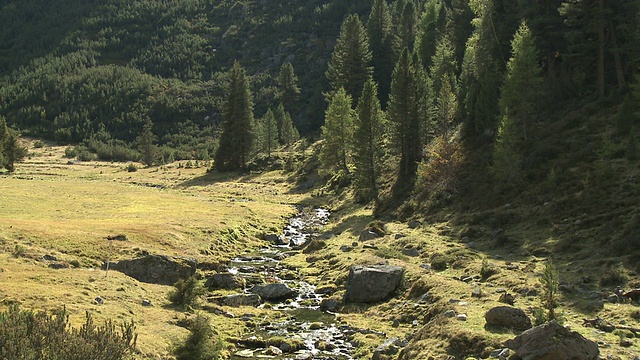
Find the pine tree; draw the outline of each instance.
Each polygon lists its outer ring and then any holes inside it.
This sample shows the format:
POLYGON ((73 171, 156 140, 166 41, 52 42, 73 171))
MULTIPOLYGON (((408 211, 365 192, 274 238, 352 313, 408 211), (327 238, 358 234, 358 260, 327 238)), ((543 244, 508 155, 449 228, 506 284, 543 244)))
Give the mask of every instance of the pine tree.
POLYGON ((271 152, 277 147, 278 143, 278 130, 276 120, 273 112, 270 107, 266 113, 261 122, 260 128, 261 132, 261 148, 266 151, 269 159, 271 158, 271 152))
POLYGON ((436 50, 437 40, 439 38, 442 19, 444 18, 444 6, 439 0, 428 0, 419 21, 416 49, 420 56, 422 62, 425 66, 429 66, 432 62, 432 58, 434 55, 436 50))
POLYGON ((524 139, 527 140, 527 125, 529 118, 533 113, 534 107, 539 100, 542 80, 540 76, 541 70, 538 64, 537 50, 535 46, 533 37, 526 23, 522 22, 512 41, 512 56, 507 65, 507 74, 501 90, 500 106, 503 112, 508 109, 512 118, 521 124, 524 139))
POLYGON ((281 103, 276 111, 275 115, 279 126, 279 138, 280 144, 285 145, 289 145, 297 141, 300 137, 299 133, 297 129, 294 125, 292 119, 290 115, 284 108, 281 103))
POLYGON ((373 73, 373 77, 379 86, 379 95, 382 107, 385 108, 388 101, 391 79, 391 75, 393 68, 392 37, 393 39, 391 17, 389 7, 386 0, 374 0, 370 14, 366 26, 372 55, 373 73))
POLYGON ((350 152, 350 145, 353 135, 354 112, 351 107, 352 99, 342 87, 332 96, 325 117, 325 125, 321 128, 323 143, 319 157, 322 166, 327 172, 340 171, 349 172, 348 164, 348 160, 350 152))
POLYGON ((523 178, 521 167, 522 159, 519 150, 519 139, 517 126, 510 116, 508 109, 506 109, 500 123, 494 148, 493 157, 493 162, 491 171, 496 181, 496 185, 501 188, 506 189, 512 188, 520 184, 523 178))
POLYGON ((391 124, 393 142, 400 157, 399 172, 399 180, 406 181, 415 175, 417 168, 417 162, 420 158, 421 148, 420 136, 422 132, 419 120, 424 118, 424 97, 425 93, 420 87, 424 82, 424 78, 420 75, 421 65, 418 60, 411 57, 407 48, 401 54, 393 73, 388 113, 388 117, 391 124))
POLYGON ((0 116, 0 144, 2 143, 8 134, 9 130, 7 124, 6 119, 4 116, 0 116))
POLYGON ((356 102, 359 97, 364 83, 374 70, 370 65, 372 55, 369 46, 367 34, 362 23, 357 14, 352 14, 347 17, 342 25, 340 34, 328 65, 328 68, 325 74, 331 86, 331 95, 341 88, 344 88, 347 94, 356 102))
MULTIPOLYGON (((396 54, 400 54, 404 48, 408 48, 409 52, 413 52, 418 28, 418 10, 416 9, 416 5, 413 0, 408 0, 401 11, 397 22, 394 23, 394 33, 393 46, 396 54)), ((397 6, 401 6, 399 3, 397 6)), ((397 10, 400 11, 399 7, 397 10)))
MULTIPOLYGON (((431 99, 429 105, 429 112, 431 119, 431 123, 436 124, 438 135, 443 136, 448 142, 448 136, 447 132, 452 123, 454 114, 449 118, 450 114, 443 115, 442 111, 456 110, 456 104, 450 103, 451 96, 455 99, 455 95, 453 92, 456 87, 455 76, 454 76, 457 66, 455 59, 455 55, 448 37, 445 35, 440 38, 431 59, 432 64, 429 68, 428 86, 431 99), (442 110, 444 105, 447 110, 442 110), (441 91, 446 87, 445 92, 441 91)), ((426 144, 429 139, 429 134, 423 134, 422 141, 426 144)))
POLYGON ((136 141, 138 145, 138 149, 141 154, 141 162, 147 166, 152 166, 156 160, 158 155, 158 147, 154 144, 157 139, 155 135, 152 130, 153 126, 152 120, 148 118, 143 127, 142 133, 138 137, 136 141))
POLYGON ((381 171, 382 163, 382 158, 384 154, 384 143, 383 138, 385 130, 385 116, 381 109, 380 103, 377 96, 377 86, 373 80, 369 79, 364 86, 361 98, 359 100, 356 111, 355 124, 355 131, 353 145, 353 159, 355 167, 354 173, 356 193, 364 202, 373 199, 377 202, 378 198, 378 183, 381 171))
POLYGON ((222 131, 220 136, 218 148, 215 155, 215 168, 220 171, 237 170, 244 168, 252 149, 254 137, 253 128, 253 102, 250 87, 249 79, 245 71, 237 60, 230 71, 227 89, 227 95, 222 112, 223 121, 221 125, 222 131))
POLYGON ((297 84, 298 80, 292 64, 288 62, 282 64, 277 80, 278 88, 277 99, 283 104, 286 110, 290 112, 293 111, 299 95, 300 93, 300 89, 297 84))
POLYGON ((15 172, 15 163, 22 161, 27 154, 27 149, 20 144, 19 138, 18 134, 14 133, 13 131, 9 131, 4 137, 4 141, 2 143, 2 150, 4 161, 4 167, 10 172, 15 172))
POLYGON ((445 80, 443 81, 436 101, 436 105, 435 109, 437 129, 438 135, 442 137, 445 145, 450 141, 450 129, 452 128, 457 110, 457 101, 456 96, 452 89, 451 80, 447 79, 454 76, 446 73, 444 76, 445 80))

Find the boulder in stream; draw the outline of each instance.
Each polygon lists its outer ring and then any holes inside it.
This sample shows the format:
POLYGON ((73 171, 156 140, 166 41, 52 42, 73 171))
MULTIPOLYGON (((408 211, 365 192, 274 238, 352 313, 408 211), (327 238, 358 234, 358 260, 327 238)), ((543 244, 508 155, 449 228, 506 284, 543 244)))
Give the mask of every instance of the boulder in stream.
POLYGON ((345 297, 345 301, 369 303, 381 301, 387 298, 397 287, 401 283, 404 273, 404 269, 396 266, 382 265, 374 265, 370 266, 352 266, 347 281, 345 297))
POLYGON ((294 289, 292 289, 285 284, 281 283, 273 283, 271 284, 259 285, 255 285, 250 291, 254 294, 259 295, 262 299, 267 300, 279 300, 296 297, 297 293, 294 289))

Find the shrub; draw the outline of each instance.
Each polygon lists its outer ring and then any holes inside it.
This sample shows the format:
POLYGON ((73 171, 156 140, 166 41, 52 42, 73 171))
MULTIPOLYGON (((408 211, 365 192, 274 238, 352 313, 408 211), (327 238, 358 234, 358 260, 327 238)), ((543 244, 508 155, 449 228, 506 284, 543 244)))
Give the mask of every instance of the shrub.
POLYGON ((129 163, 126 168, 127 171, 130 172, 136 172, 138 169, 136 165, 132 163, 129 163))
POLYGON ((196 318, 191 321, 189 328, 191 332, 183 342, 175 346, 173 352, 177 360, 203 360, 220 359, 220 352, 222 348, 222 342, 219 336, 211 326, 208 318, 199 314, 196 318))
POLYGON ((481 268, 480 273, 482 280, 486 280, 491 276, 499 272, 498 271, 494 266, 490 264, 487 258, 482 259, 482 264, 481 268))
POLYGON ((170 302, 184 309, 187 309, 195 306, 199 297, 205 293, 204 287, 195 276, 192 276, 186 280, 180 280, 174 284, 174 289, 169 293, 168 298, 170 302))
POLYGON ((122 324, 119 332, 111 321, 107 321, 103 326, 95 326, 91 317, 87 312, 85 324, 78 330, 69 326, 69 316, 64 308, 54 312, 52 316, 44 312, 22 311, 16 304, 0 314, 0 359, 36 359, 59 360, 80 360, 89 359, 112 360, 130 359, 135 347, 137 337, 134 322, 122 324))
POLYGON ((621 285, 625 284, 628 280, 628 276, 625 272, 624 267, 620 264, 616 265, 618 266, 613 266, 607 269, 604 273, 600 280, 600 286, 614 286, 621 285))
POLYGON ((45 143, 41 140, 35 140, 33 144, 34 148, 43 148, 45 145, 45 143))
POLYGON ((23 245, 17 244, 16 244, 12 253, 13 256, 17 258, 18 258, 24 255, 25 254, 27 249, 23 245))
POLYGON ((556 319, 555 309, 557 302, 557 296, 559 288, 559 274, 557 269, 553 262, 550 259, 545 265, 540 281, 543 285, 542 302, 544 307, 548 312, 548 321, 556 319))

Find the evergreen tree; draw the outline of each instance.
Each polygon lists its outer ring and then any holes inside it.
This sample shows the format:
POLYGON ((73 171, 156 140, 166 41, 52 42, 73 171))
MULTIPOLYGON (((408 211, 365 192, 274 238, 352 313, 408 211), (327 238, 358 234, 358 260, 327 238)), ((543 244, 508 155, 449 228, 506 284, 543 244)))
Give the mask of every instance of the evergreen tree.
POLYGON ((325 124, 321 129, 322 134, 321 136, 324 141, 319 155, 319 159, 324 169, 329 172, 338 170, 349 173, 348 160, 353 133, 354 112, 351 107, 352 99, 342 87, 332 96, 325 117, 325 124))
POLYGON ((425 92, 420 89, 420 85, 424 84, 424 79, 420 74, 421 66, 417 60, 411 57, 407 48, 401 54, 393 72, 389 105, 388 110, 388 115, 392 130, 393 143, 400 157, 399 172, 399 180, 404 181, 408 180, 415 175, 417 168, 417 162, 420 158, 421 148, 420 136, 421 132, 420 120, 423 116, 424 97, 425 92))
POLYGON ((393 39, 391 17, 389 7, 386 0, 374 0, 367 24, 367 32, 372 53, 373 75, 374 80, 379 84, 379 96, 383 108, 386 108, 388 99, 393 68, 392 37, 393 39))
POLYGON ((456 96, 452 89, 451 82, 449 79, 453 75, 445 74, 443 82, 437 97, 435 110, 438 135, 442 137, 445 145, 447 145, 450 140, 450 130, 453 126, 457 108, 457 103, 456 96))
POLYGON ((291 117, 289 113, 285 110, 283 105, 281 103, 275 112, 275 116, 277 121, 279 133, 279 140, 280 144, 284 145, 288 145, 293 143, 299 139, 300 137, 299 133, 297 129, 294 125, 291 117))
POLYGON ((362 23, 357 14, 352 14, 347 17, 342 25, 340 34, 328 65, 328 68, 325 74, 331 86, 331 94, 335 93, 339 88, 344 88, 347 94, 356 102, 359 97, 364 83, 374 70, 370 65, 372 55, 369 46, 367 34, 362 23))
POLYGON ((425 66, 429 66, 432 62, 432 57, 435 55, 437 40, 439 38, 442 19, 444 18, 444 6, 439 0, 428 0, 420 18, 418 29, 418 35, 416 39, 416 49, 420 56, 422 62, 425 66))
POLYGON ((266 151, 269 159, 270 159, 272 151, 277 147, 278 143, 278 129, 275 116, 273 112, 270 107, 266 113, 261 122, 260 131, 261 129, 261 148, 266 151))
POLYGON ((294 71, 293 65, 287 61, 286 63, 282 64, 277 80, 278 86, 278 91, 277 98, 284 106, 287 111, 292 112, 300 94, 300 90, 297 84, 298 83, 298 79, 294 71))
POLYGON ((138 149, 141 154, 141 162, 147 166, 152 166, 156 160, 158 155, 158 149, 155 143, 157 139, 155 135, 152 130, 153 126, 153 122, 148 118, 143 127, 142 133, 138 137, 136 141, 138 145, 138 149))
POLYGON ((380 105, 377 95, 377 86, 371 77, 365 84, 363 90, 362 95, 357 105, 355 121, 355 131, 353 143, 353 159, 355 167, 354 174, 356 191, 358 196, 365 201, 373 199, 377 202, 378 198, 378 183, 381 171, 384 148, 383 138, 385 129, 385 118, 380 105))
POLYGON ((249 79, 245 71, 236 60, 230 72, 225 101, 222 112, 223 121, 221 125, 222 131, 220 136, 218 148, 215 154, 215 168, 221 171, 236 170, 244 168, 252 149, 254 137, 253 128, 253 102, 250 87, 249 79))
POLYGON ((0 116, 0 144, 4 141, 8 134, 9 130, 7 124, 6 119, 4 116, 0 116))
POLYGON ((524 139, 527 140, 527 125, 529 118, 533 113, 534 107, 539 100, 542 80, 540 76, 541 70, 538 64, 537 50, 535 46, 533 37, 526 23, 522 22, 512 41, 512 56, 507 65, 507 74, 501 90, 500 106, 503 112, 508 108, 513 119, 521 124, 524 139))
MULTIPOLYGON (((431 60, 432 64, 429 68, 429 73, 428 84, 429 88, 428 93, 432 95, 429 105, 429 112, 431 119, 431 123, 437 124, 437 131, 439 136, 444 136, 446 141, 448 137, 447 132, 453 121, 453 116, 449 117, 448 112, 446 116, 442 114, 443 106, 446 106, 446 112, 452 109, 456 110, 456 104, 450 104, 449 101, 452 97, 455 99, 455 95, 452 90, 456 88, 455 76, 454 76, 457 66, 455 59, 455 55, 448 38, 445 34, 439 40, 431 60), (446 87, 445 92, 441 91, 446 87)), ((430 134, 423 134, 423 143, 427 144, 430 134)))
POLYGON ((18 134, 14 133, 13 131, 9 131, 4 137, 4 141, 2 143, 2 152, 4 160, 4 167, 10 172, 15 172, 15 163, 22 161, 27 154, 27 149, 20 144, 19 138, 18 134))
POLYGON ((418 26, 418 10, 416 9, 416 5, 413 0, 408 0, 402 9, 398 18, 398 22, 394 23, 394 34, 393 45, 396 54, 400 54, 404 48, 409 49, 409 52, 413 52, 418 26))
POLYGON ((519 139, 517 126, 510 116, 508 109, 506 109, 499 125, 496 141, 493 154, 493 162, 491 170, 498 187, 507 189, 519 185, 523 178, 521 169, 522 159, 519 150, 519 139))

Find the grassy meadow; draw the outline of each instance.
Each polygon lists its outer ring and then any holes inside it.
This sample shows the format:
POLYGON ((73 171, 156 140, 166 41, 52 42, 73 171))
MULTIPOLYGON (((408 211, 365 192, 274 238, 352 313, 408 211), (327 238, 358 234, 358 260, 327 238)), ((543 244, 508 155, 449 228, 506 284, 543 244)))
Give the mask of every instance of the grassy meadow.
MULTIPOLYGON (((117 272, 100 270, 103 262, 135 257, 142 253, 160 254, 196 258, 200 263, 219 264, 244 251, 261 244, 260 235, 266 232, 278 232, 295 209, 289 206, 305 200, 305 196, 291 192, 292 184, 281 174, 264 173, 258 176, 230 177, 207 174, 205 164, 187 166, 186 162, 170 164, 162 167, 144 168, 138 163, 139 170, 130 173, 124 163, 76 162, 64 157, 64 147, 50 146, 35 148, 30 145, 28 159, 18 165, 15 174, 0 176, 0 310, 16 302, 24 309, 53 309, 66 306, 76 324, 82 324, 87 310, 98 321, 109 318, 119 322, 134 319, 139 335, 138 346, 144 357, 165 357, 171 344, 188 332, 176 324, 184 315, 169 306, 166 296, 172 287, 142 283, 117 272), (55 257, 59 263, 71 264, 69 268, 56 270, 47 267, 52 261, 42 260, 45 255, 55 257), (126 235, 127 241, 108 241, 107 236, 126 235), (155 306, 142 308, 142 299, 150 300, 155 306), (94 300, 98 295, 104 299, 104 304, 98 306, 94 300)), ((239 324, 225 318, 225 322, 213 320, 217 329, 232 334, 239 324)))

